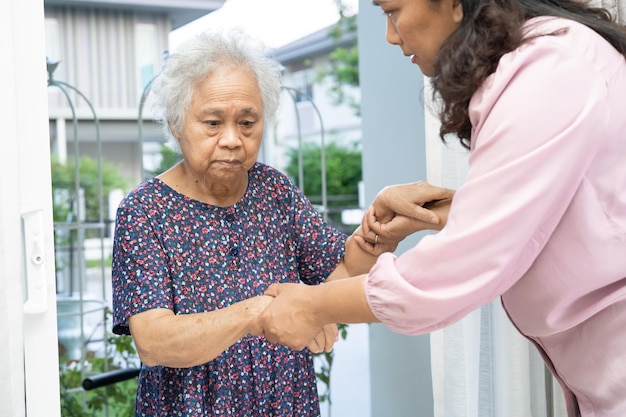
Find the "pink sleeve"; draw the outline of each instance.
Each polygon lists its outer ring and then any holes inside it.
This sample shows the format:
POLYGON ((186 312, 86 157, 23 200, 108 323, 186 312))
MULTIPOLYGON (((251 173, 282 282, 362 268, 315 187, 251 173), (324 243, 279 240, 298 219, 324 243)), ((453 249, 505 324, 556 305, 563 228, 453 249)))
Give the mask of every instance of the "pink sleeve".
MULTIPOLYGON (((574 195, 601 142, 594 139, 594 129, 607 122, 606 81, 596 68, 593 50, 583 53, 570 47, 581 33, 556 36, 543 36, 502 57, 497 70, 474 96, 470 106, 470 115, 474 128, 468 177, 455 196, 446 227, 439 234, 426 236, 415 247, 398 257, 388 254, 381 256, 365 281, 367 300, 375 316, 394 331, 409 334, 427 333, 448 325, 507 291, 527 271, 550 237, 574 195)), ((584 41, 592 45, 587 36, 584 41)))

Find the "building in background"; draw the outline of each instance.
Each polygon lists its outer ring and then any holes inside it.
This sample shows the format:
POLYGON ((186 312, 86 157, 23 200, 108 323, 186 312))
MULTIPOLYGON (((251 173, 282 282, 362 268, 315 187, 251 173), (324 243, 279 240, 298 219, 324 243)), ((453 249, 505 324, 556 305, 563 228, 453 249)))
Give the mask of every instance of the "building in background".
MULTIPOLYGON (((58 88, 48 88, 51 150, 62 161, 77 154, 96 157, 99 151, 102 159, 118 165, 121 173, 135 183, 142 179, 143 171, 155 168, 159 163, 160 144, 164 142, 161 127, 153 123, 149 100, 140 107, 146 87, 161 69, 170 47, 168 40, 171 32, 220 8, 226 0, 153 1, 149 3, 139 0, 45 0, 46 51, 48 62, 57 63, 51 75, 55 81, 66 83, 78 89, 84 98, 71 90, 68 97, 58 88), (90 103, 99 121, 98 133, 90 103), (143 122, 140 131, 138 122, 140 109, 143 122), (102 142, 98 146, 97 135, 102 142)), ((282 170, 286 164, 286 150, 298 146, 300 141, 317 143, 334 141, 344 145, 361 142, 360 117, 347 105, 337 106, 327 92, 329 85, 326 80, 318 80, 320 72, 332 67, 330 55, 334 48, 356 46, 356 33, 348 34, 338 41, 331 37, 331 26, 320 30, 275 50, 275 58, 285 66, 283 99, 277 125, 269 129, 259 159, 282 170)), ((346 87, 351 95, 359 99, 359 89, 346 87)))
MULTIPOLYGON (((141 179, 143 162, 150 163, 151 156, 158 151, 163 136, 160 128, 152 123, 150 108, 143 112, 142 147, 138 132, 139 105, 145 87, 160 70, 169 47, 168 40, 170 32, 221 7, 225 0, 156 0, 149 2, 138 0, 45 0, 45 27, 47 60, 58 63, 52 75, 54 80, 66 83, 78 89, 91 103, 99 121, 99 134, 102 146, 101 155, 103 159, 117 163, 124 175, 137 180, 141 179)), ((52 153, 62 160, 75 153, 74 142, 74 119, 68 98, 59 88, 49 88, 49 110, 52 153)), ((93 157, 97 156, 96 129, 93 113, 84 99, 71 91, 69 97, 75 108, 79 154, 93 157)))
MULTIPOLYGON (((334 25, 313 33, 279 48, 274 51, 274 58, 284 66, 283 81, 284 88, 278 123, 265 142, 262 156, 267 163, 279 168, 284 168, 286 164, 286 149, 298 147, 300 141, 320 144, 322 140, 346 145, 361 142, 361 117, 347 104, 337 105, 329 94, 330 85, 328 81, 320 78, 320 74, 331 69, 333 64, 330 55, 338 47, 347 48, 357 45, 356 33, 346 34, 339 40, 335 40, 330 33, 334 25)), ((346 92, 359 101, 360 93, 358 88, 345 86, 346 92)))

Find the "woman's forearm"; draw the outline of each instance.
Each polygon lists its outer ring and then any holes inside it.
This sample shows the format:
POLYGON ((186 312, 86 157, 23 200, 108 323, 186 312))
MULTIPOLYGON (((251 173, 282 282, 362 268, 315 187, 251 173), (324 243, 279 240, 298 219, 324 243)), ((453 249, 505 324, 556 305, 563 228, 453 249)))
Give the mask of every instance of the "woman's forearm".
POLYGON ((318 323, 322 325, 330 323, 370 323, 379 321, 372 312, 367 301, 365 290, 365 282, 366 274, 353 277, 347 278, 330 282, 315 288, 316 291, 311 294, 311 302, 314 313, 318 318, 318 323))

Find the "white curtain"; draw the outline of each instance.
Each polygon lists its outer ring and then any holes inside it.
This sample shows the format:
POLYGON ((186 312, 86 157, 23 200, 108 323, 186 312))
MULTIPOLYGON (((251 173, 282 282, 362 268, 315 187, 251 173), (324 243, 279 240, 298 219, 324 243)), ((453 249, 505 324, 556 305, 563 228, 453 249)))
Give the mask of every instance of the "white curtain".
POLYGON ((617 20, 623 24, 626 24, 626 0, 590 0, 590 4, 597 6, 601 6, 605 8, 610 11, 617 20))
MULTIPOLYGON (((431 334, 432 375, 436 417, 566 417, 566 412, 561 389, 546 369, 542 359, 534 346, 519 334, 509 321, 498 299, 471 314, 456 324, 431 334)), ((429 80, 425 78, 427 176, 431 183, 457 189, 464 179, 467 171, 468 152, 452 140, 444 147, 438 137, 439 123, 428 107, 432 106, 429 80)), ((622 22, 626 24, 626 0, 592 0, 593 5, 606 7, 622 22)))

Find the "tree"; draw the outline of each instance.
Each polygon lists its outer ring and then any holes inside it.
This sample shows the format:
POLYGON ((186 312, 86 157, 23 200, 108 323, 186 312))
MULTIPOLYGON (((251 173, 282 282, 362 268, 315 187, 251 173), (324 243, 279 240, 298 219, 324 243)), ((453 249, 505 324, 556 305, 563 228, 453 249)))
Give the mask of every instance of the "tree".
MULTIPOLYGON (((355 227, 351 225, 344 225, 341 221, 341 211, 345 208, 353 208, 358 206, 358 187, 362 177, 361 168, 361 152, 355 143, 350 147, 344 147, 332 142, 325 146, 327 200, 328 220, 332 225, 346 233, 351 233, 355 227)), ((303 192, 313 204, 322 204, 322 179, 321 146, 311 143, 305 143, 302 147, 303 181, 303 192)), ((299 157, 298 148, 291 148, 287 151, 288 157, 288 163, 285 171, 296 183, 300 184, 298 165, 299 157)))
POLYGON ((330 68, 320 71, 317 77, 318 83, 328 79, 331 85, 329 89, 329 93, 334 103, 337 105, 345 104, 352 108, 356 115, 360 115, 360 103, 346 90, 346 86, 353 87, 359 87, 359 70, 358 43, 356 34, 358 29, 357 22, 357 15, 348 15, 348 8, 342 0, 335 0, 336 5, 340 16, 338 23, 331 29, 330 35, 337 46, 330 55, 332 64, 330 68), (344 47, 340 46, 342 39, 346 36, 353 36, 355 43, 349 47, 344 47))
MULTIPOLYGON (((77 201, 76 190, 77 186, 83 190, 85 208, 84 221, 97 223, 100 219, 100 210, 102 205, 103 213, 108 213, 108 201, 106 197, 113 189, 124 189, 128 187, 129 179, 121 174, 117 165, 103 160, 99 165, 96 159, 86 156, 80 158, 77 171, 75 161, 60 162, 56 155, 51 155, 51 168, 53 199, 53 213, 54 221, 61 222, 66 222, 76 215, 76 207, 77 201), (102 202, 100 196, 100 175, 102 179, 102 202), (78 184, 76 179, 78 173, 78 184)), ((71 221, 78 221, 74 217, 71 221)))
MULTIPOLYGON (((327 194, 334 196, 352 196, 351 202, 358 203, 358 185, 361 179, 361 153, 356 144, 349 147, 343 147, 331 141, 325 148, 326 167, 327 175, 327 194)), ((322 193, 321 148, 318 144, 306 143, 302 145, 303 181, 303 192, 313 201, 317 202, 322 193)), ((288 162, 286 169, 287 174, 299 184, 300 180, 298 169, 298 148, 291 148, 287 150, 288 162)), ((336 201, 334 205, 340 205, 336 201)))

